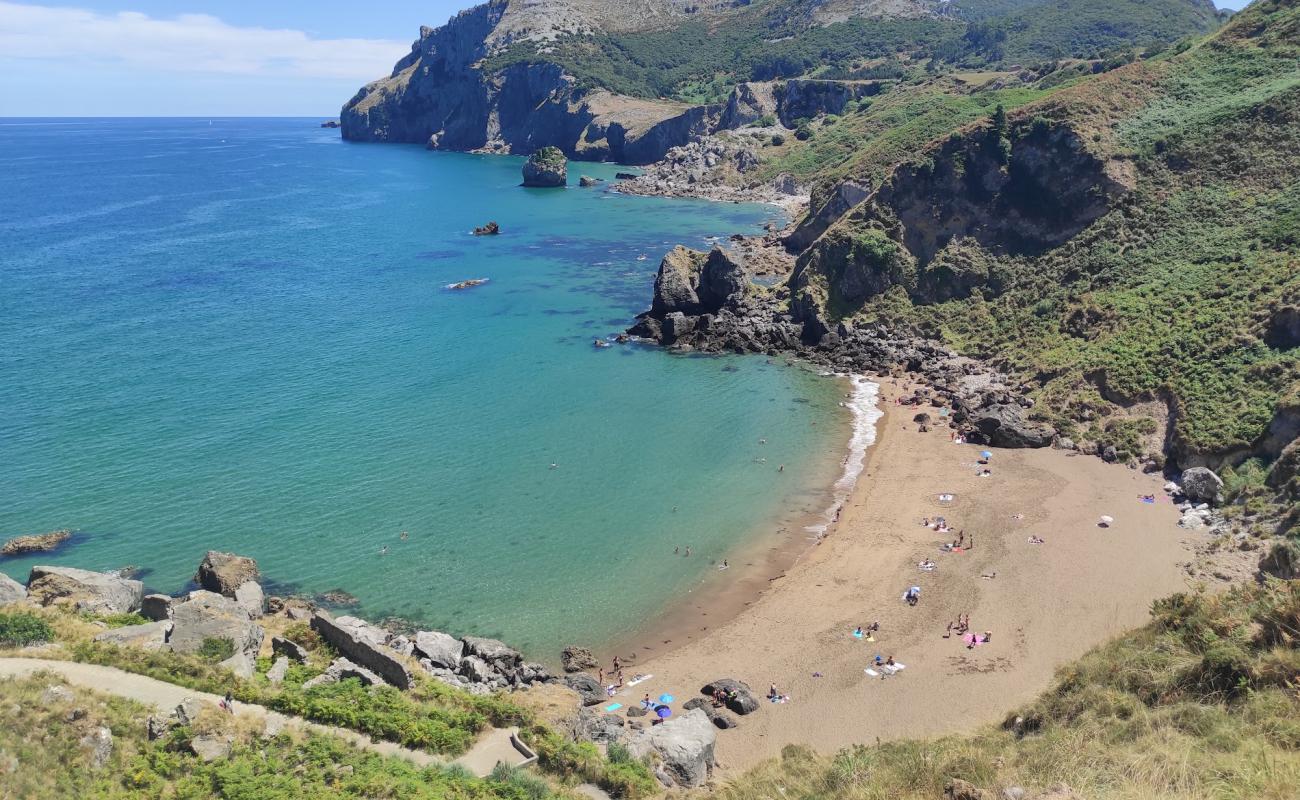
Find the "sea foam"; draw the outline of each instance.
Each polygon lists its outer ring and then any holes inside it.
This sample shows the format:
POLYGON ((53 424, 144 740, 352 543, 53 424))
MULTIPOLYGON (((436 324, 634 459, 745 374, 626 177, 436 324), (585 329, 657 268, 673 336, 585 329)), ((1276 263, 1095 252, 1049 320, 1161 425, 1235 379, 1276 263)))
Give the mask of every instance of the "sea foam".
POLYGON ((852 414, 852 432, 841 475, 834 484, 831 505, 821 514, 821 521, 804 528, 816 538, 822 538, 837 519, 852 493, 864 468, 867 449, 876 442, 876 422, 884 415, 878 406, 879 385, 859 375, 845 375, 841 373, 827 373, 848 378, 853 388, 849 397, 843 404, 852 414))

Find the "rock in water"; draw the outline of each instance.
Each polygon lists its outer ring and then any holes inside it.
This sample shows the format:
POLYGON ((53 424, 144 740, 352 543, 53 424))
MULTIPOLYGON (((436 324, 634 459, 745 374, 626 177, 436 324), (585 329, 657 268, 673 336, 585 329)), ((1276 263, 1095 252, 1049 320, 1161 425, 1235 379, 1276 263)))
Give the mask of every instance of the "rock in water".
POLYGON ((27 590, 23 585, 4 574, 0 572, 0 606, 21 601, 27 598, 27 590))
POLYGON ((561 652, 561 665, 566 673, 573 673, 600 667, 599 662, 588 648, 575 646, 568 646, 561 652))
POLYGON ((475 236, 482 236, 499 235, 501 229, 496 221, 489 221, 485 226, 477 227, 472 231, 475 236))
POLYGON ((48 552, 56 549, 72 536, 72 531, 64 529, 36 535, 21 536, 10 540, 0 547, 0 556, 14 556, 37 552, 48 552))
POLYGON ((1194 467, 1184 471, 1182 475, 1182 492, 1190 501, 1216 504, 1222 501, 1221 494, 1224 482, 1210 469, 1203 467, 1194 467))
POLYGON ((35 566, 30 573, 27 590, 29 597, 44 606, 56 604, 73 606, 77 611, 99 614, 113 614, 134 612, 140 608, 143 597, 143 584, 139 581, 123 579, 115 575, 65 567, 35 566))
POLYGON ((584 175, 580 177, 579 185, 583 188, 591 188, 597 186, 601 181, 599 179, 584 175))
POLYGON ((567 159, 559 148, 549 145, 533 153, 523 167, 523 186, 545 188, 564 187, 567 183, 567 159))
POLYGON ((248 557, 214 551, 208 551, 200 565, 194 579, 203 589, 233 598, 238 588, 244 583, 257 581, 259 573, 256 561, 248 557))

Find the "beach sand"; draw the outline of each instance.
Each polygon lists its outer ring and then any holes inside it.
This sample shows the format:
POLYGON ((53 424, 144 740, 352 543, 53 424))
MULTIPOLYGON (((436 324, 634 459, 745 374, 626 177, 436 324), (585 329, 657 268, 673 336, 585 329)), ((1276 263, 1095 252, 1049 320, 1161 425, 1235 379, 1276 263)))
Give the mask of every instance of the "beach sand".
POLYGON ((1179 515, 1162 490, 1162 478, 1058 450, 995 450, 991 477, 976 477, 979 447, 953 444, 946 426, 921 434, 911 419, 918 409, 892 405, 905 386, 881 385, 882 418, 863 474, 831 534, 752 598, 740 613, 725 620, 700 608, 676 621, 681 635, 668 652, 655 652, 628 672, 652 673, 654 678, 622 693, 620 701, 669 692, 683 702, 716 677, 738 677, 762 696, 774 681, 790 703, 762 702, 759 712, 741 718, 739 728, 719 732, 717 754, 723 771, 741 770, 778 754, 785 744, 804 744, 828 753, 852 744, 961 731, 1000 719, 1047 688, 1057 667, 1122 632, 1145 623, 1152 600, 1186 588, 1179 562, 1189 561, 1191 535, 1175 526, 1179 515), (969 650, 959 637, 943 638, 947 623, 968 612, 973 632, 992 631, 992 641, 969 650), (900 675, 882 681, 863 672, 877 652, 907 666, 900 675), (961 529, 974 538, 974 549, 960 554, 939 551, 961 529), (920 525, 923 517, 946 516, 954 531, 943 535, 920 525), (881 624, 874 643, 852 637, 854 627, 881 624), (910 608, 901 597, 911 584, 923 587, 919 605, 910 608), (923 558, 938 563, 933 573, 917 569, 923 558), (1103 513, 1117 520, 1109 529, 1097 526, 1103 513), (1156 494, 1156 505, 1139 502, 1142 494, 1156 494), (955 495, 951 504, 940 504, 941 492, 955 495), (1044 544, 1028 544, 1031 534, 1044 538, 1044 544))

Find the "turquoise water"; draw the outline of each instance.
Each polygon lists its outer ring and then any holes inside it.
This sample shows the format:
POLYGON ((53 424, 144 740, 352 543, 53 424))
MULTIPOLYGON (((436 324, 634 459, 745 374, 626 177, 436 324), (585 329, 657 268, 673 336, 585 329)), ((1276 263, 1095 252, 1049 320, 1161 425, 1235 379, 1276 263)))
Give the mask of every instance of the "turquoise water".
MULTIPOLYGON (((367 617, 398 615, 455 632, 499 636, 542 658, 569 641, 599 644, 642 624, 711 571, 709 564, 773 525, 783 509, 812 507, 844 447, 839 383, 757 357, 687 358, 640 346, 591 347, 647 306, 658 258, 674 243, 705 247, 708 237, 755 229, 774 214, 770 208, 622 196, 607 190, 524 190, 516 158, 434 153, 408 146, 348 145, 310 120, 0 120, 0 388, 0 537, 67 527, 80 532, 74 544, 57 555, 0 561, 0 570, 21 579, 38 560, 101 570, 140 565, 151 589, 180 592, 209 547, 252 555, 277 591, 350 591, 367 617), (465 232, 491 219, 502 223, 503 236, 476 239, 465 232), (454 293, 445 284, 483 276, 489 284, 454 293), (674 559, 673 548, 690 544, 696 556, 674 559)), ((613 178, 614 167, 575 164, 577 171, 613 178)))

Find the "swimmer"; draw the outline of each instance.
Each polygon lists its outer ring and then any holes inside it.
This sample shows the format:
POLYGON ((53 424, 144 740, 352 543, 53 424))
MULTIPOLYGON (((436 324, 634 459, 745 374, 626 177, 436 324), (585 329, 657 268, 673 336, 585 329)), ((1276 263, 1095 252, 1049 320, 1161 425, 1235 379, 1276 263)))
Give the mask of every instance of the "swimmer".
POLYGON ((380 549, 379 553, 381 556, 389 554, 389 547, 386 545, 380 549))
POLYGON ((403 530, 400 534, 400 540, 405 541, 409 540, 409 533, 403 530))

